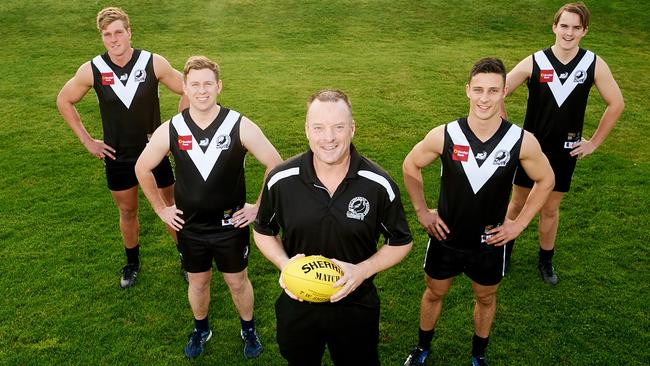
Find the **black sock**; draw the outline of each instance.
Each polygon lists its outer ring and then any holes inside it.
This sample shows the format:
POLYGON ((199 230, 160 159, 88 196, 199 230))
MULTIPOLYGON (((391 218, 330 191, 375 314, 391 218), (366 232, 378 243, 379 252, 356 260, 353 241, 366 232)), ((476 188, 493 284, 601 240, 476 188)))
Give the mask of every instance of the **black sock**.
POLYGON ((430 330, 428 331, 422 330, 420 327, 418 337, 419 339, 418 346, 423 349, 426 350, 430 349, 433 336, 434 336, 435 329, 430 330))
POLYGON ((127 258, 127 264, 130 264, 139 265, 139 244, 132 248, 126 248, 125 246, 125 251, 127 258))
POLYGON ((255 327, 255 325, 254 316, 251 320, 247 321, 243 320, 240 316, 240 321, 242 330, 247 330, 254 329, 255 327))
POLYGON ((550 250, 545 250, 541 248, 540 247, 539 254, 539 262, 551 262, 554 254, 554 248, 550 250))
POLYGON ((204 332, 209 330, 209 325, 208 316, 207 316, 203 319, 199 320, 195 318, 194 321, 195 325, 195 329, 196 329, 201 332, 204 332))
POLYGON ((486 338, 479 337, 478 335, 474 334, 472 341, 472 356, 477 357, 485 356, 486 349, 488 345, 489 340, 489 336, 486 338))

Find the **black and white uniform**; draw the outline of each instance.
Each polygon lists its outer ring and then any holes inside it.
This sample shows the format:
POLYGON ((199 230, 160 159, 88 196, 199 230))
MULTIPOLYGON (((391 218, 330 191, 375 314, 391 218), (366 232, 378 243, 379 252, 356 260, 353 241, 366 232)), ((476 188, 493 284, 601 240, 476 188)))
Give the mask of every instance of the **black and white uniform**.
MULTIPOLYGON (((528 84, 529 93, 524 128, 534 134, 540 143, 542 150, 547 156, 555 173, 555 184, 554 191, 565 192, 569 190, 572 176, 576 162, 576 158, 569 155, 575 143, 581 141, 584 122, 584 118, 590 90, 594 82, 596 55, 592 52, 581 48, 575 57, 567 65, 563 64, 556 58, 551 48, 536 52, 533 56, 533 68, 528 84)), ((515 179, 515 184, 530 188, 534 184, 520 168, 515 179)))
POLYGON ((438 213, 447 226, 450 232, 445 240, 440 241, 430 236, 425 259, 425 272, 432 278, 441 280, 453 277, 463 272, 474 281, 482 285, 493 285, 499 283, 503 275, 505 246, 495 247, 484 243, 487 238, 486 232, 501 225, 506 216, 507 208, 512 187, 512 182, 518 162, 523 136, 523 129, 504 120, 491 138, 484 142, 478 139, 470 129, 466 117, 445 125, 444 148, 440 157, 442 166, 440 193, 438 203, 438 213))
MULTIPOLYGON (((270 173, 265 184, 254 230, 265 235, 274 236, 282 232, 281 240, 289 258, 301 252, 307 255, 320 255, 352 263, 362 262, 376 253, 380 235, 384 236, 386 245, 406 245, 412 241, 400 197, 399 188, 386 172, 374 163, 363 157, 351 145, 351 159, 348 173, 332 197, 318 178, 313 168, 313 153, 309 151, 294 157, 281 164, 270 173)), ((282 292, 276 303, 277 337, 281 353, 290 365, 320 365, 326 344, 335 364, 353 364, 378 365, 379 299, 371 277, 344 299, 336 303, 312 303, 295 301, 282 292)))
MULTIPOLYGON (((158 91, 158 80, 153 69, 153 57, 150 52, 135 49, 131 59, 123 68, 113 63, 107 53, 94 57, 91 63, 94 81, 93 86, 98 98, 102 120, 104 142, 115 149, 115 160, 105 158, 108 185, 111 190, 124 190, 137 185, 134 169, 135 163, 146 145, 150 136, 160 124, 160 113, 158 91)), ((173 174, 168 159, 165 159, 154 172, 159 187, 165 187, 173 184, 173 174)))
POLYGON ((209 270, 214 258, 220 271, 232 273, 242 271, 247 264, 249 241, 249 228, 235 228, 230 220, 233 213, 244 206, 246 197, 244 162, 247 151, 240 141, 240 130, 241 114, 220 106, 220 110, 214 121, 204 130, 198 127, 191 117, 188 108, 172 118, 169 125, 170 149, 174 157, 177 181, 175 188, 176 207, 183 212, 182 217, 185 222, 182 229, 178 233, 179 245, 188 272, 203 272, 209 270))

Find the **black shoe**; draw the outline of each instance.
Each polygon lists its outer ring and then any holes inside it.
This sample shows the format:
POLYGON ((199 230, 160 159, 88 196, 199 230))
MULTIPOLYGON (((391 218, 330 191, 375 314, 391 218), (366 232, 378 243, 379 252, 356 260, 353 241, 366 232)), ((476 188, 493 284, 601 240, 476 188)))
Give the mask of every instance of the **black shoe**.
POLYGON ((551 285, 556 285, 559 281, 551 261, 540 261, 538 264, 538 268, 541 276, 544 282, 551 285))
POLYGON ((471 361, 471 366, 488 366, 487 360, 486 356, 480 356, 478 357, 472 356, 471 361))
POLYGON ((425 361, 430 353, 430 350, 425 350, 418 346, 414 347, 404 363, 404 366, 421 366, 425 365, 425 361))
POLYGON ((203 353, 205 344, 211 339, 212 333, 211 329, 204 332, 201 332, 196 329, 190 334, 187 344, 184 349, 184 353, 187 358, 193 358, 197 357, 203 353))
POLYGON ((139 272, 141 268, 140 263, 136 264, 128 264, 123 267, 122 272, 123 274, 120 280, 120 284, 121 288, 125 289, 135 285, 137 278, 139 272))
POLYGON ((241 330, 240 333, 241 338, 244 343, 244 347, 243 351, 246 358, 254 358, 258 357, 263 350, 263 347, 260 341, 255 329, 250 329, 246 330, 241 330))

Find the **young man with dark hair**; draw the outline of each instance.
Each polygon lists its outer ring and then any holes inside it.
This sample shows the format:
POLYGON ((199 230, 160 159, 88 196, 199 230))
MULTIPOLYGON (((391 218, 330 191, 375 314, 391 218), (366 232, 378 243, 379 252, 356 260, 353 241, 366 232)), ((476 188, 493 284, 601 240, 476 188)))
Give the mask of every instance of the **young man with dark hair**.
POLYGON ((457 275, 464 273, 471 279, 475 296, 472 365, 487 365, 486 352, 489 334, 496 310, 496 292, 504 273, 505 244, 520 234, 544 202, 553 184, 553 173, 534 136, 500 117, 499 112, 505 93, 505 69, 500 59, 486 58, 478 61, 472 68, 466 90, 469 101, 469 116, 432 129, 423 140, 417 144, 406 157, 403 164, 404 181, 419 222, 429 235, 424 267, 426 288, 421 299, 419 341, 405 361, 404 365, 423 365, 429 354, 435 326, 440 316, 444 298, 457 275), (514 175, 518 161, 535 182, 529 198, 519 215, 513 219, 505 218, 514 175), (439 158, 442 165, 440 193, 437 209, 429 209, 426 204, 421 170, 439 158))
MULTIPOLYGON (((563 6, 555 14, 552 29, 555 35, 555 44, 549 48, 539 51, 520 62, 507 76, 506 83, 509 95, 526 81, 528 88, 528 102, 524 129, 534 134, 549 160, 555 174, 555 186, 540 211, 539 226, 539 240, 540 246, 538 268, 544 282, 554 285, 559 281, 552 262, 559 223, 559 208, 565 193, 569 191, 577 159, 582 159, 593 153, 605 140, 623 111, 624 101, 620 90, 607 64, 592 52, 580 47, 580 41, 587 34, 591 13, 583 3, 571 3, 563 6), (583 138, 584 117, 591 85, 596 87, 607 106, 591 139, 583 138)), ((533 183, 524 170, 518 169, 515 178, 512 198, 508 210, 509 219, 517 217, 526 201, 533 183)), ((515 241, 508 244, 508 260, 515 241)))

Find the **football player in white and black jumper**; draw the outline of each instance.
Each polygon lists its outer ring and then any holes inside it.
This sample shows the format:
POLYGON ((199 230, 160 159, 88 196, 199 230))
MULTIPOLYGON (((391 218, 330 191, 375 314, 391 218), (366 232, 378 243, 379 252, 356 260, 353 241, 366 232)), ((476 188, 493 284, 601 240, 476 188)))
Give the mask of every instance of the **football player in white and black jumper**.
POLYGON ((217 98, 222 88, 219 66, 204 56, 189 57, 184 68, 184 89, 191 106, 157 128, 136 164, 136 173, 145 194, 161 220, 178 231, 179 248, 183 255, 185 268, 189 275, 188 297, 194 317, 194 329, 184 350, 186 357, 193 358, 201 354, 212 333, 208 318, 213 260, 225 280, 241 322, 241 337, 244 342, 244 355, 248 358, 257 357, 262 350, 253 319, 254 293, 247 271, 250 235, 248 225, 254 221, 259 205, 246 203, 246 194, 244 160, 249 151, 268 171, 282 161, 279 154, 257 125, 239 113, 217 104, 217 98), (175 193, 176 205, 167 204, 156 188, 153 170, 170 151, 174 157, 176 178, 175 193))
POLYGON ((486 347, 496 308, 496 292, 504 272, 505 258, 505 244, 520 234, 543 204, 553 185, 553 172, 536 139, 532 134, 501 118, 499 112, 506 93, 505 83, 506 71, 500 59, 484 58, 475 63, 471 70, 466 92, 469 102, 469 113, 467 117, 434 128, 407 155, 403 164, 404 181, 419 222, 429 235, 424 266, 426 288, 421 300, 418 346, 414 347, 404 365, 423 365, 429 354, 435 326, 440 316, 444 298, 457 275, 464 273, 471 281, 475 296, 472 365, 486 365, 486 347), (534 182, 529 198, 519 215, 512 220, 505 217, 514 176, 518 161, 534 182), (436 209, 430 209, 427 205, 423 188, 422 169, 439 158, 442 166, 439 198, 436 209))
MULTIPOLYGON (((507 76, 508 95, 512 93, 526 81, 528 88, 528 101, 524 129, 533 133, 539 141, 543 151, 547 156, 555 174, 555 187, 540 211, 539 226, 539 254, 538 269, 544 282, 554 285, 559 281, 552 262, 559 223, 559 207, 565 193, 569 191, 577 159, 582 159, 593 153, 604 141, 619 118, 624 108, 623 96, 608 66, 603 59, 592 52, 580 47, 580 41, 588 31, 590 12, 583 3, 571 3, 561 7, 555 15, 552 28, 555 35, 555 45, 524 58, 507 76), (592 84, 596 87, 607 106, 593 135, 588 139, 583 137, 583 128, 588 97, 592 84)), ((512 197, 508 212, 508 218, 516 218, 526 201, 533 183, 523 169, 517 169, 512 197)), ((508 244, 508 260, 514 242, 508 244)))
MULTIPOLYGON (((133 48, 131 44, 131 30, 128 16, 121 8, 109 7, 99 11, 96 21, 106 52, 81 65, 72 79, 65 84, 57 98, 57 106, 61 115, 91 155, 104 161, 108 188, 119 211, 119 224, 128 263, 123 267, 120 282, 121 288, 128 288, 135 284, 140 268, 139 250, 138 183, 134 170, 135 162, 146 145, 148 138, 161 123, 158 86, 160 82, 176 94, 183 95, 181 73, 174 69, 164 57, 147 51, 133 48), (98 99, 103 129, 103 139, 95 139, 87 131, 75 106, 92 87, 95 91, 98 99)), ((174 178, 169 159, 164 159, 155 171, 157 186, 166 202, 174 204, 173 190, 174 178)), ((169 229, 172 239, 176 241, 175 232, 169 229)), ((181 107, 186 104, 186 99, 181 98, 181 107)))
POLYGON ((342 268, 344 275, 333 286, 342 288, 326 303, 313 303, 299 300, 285 288, 276 302, 277 339, 282 356, 292 365, 320 365, 326 346, 335 365, 379 365, 378 351, 380 302, 373 280, 375 274, 395 265, 406 256, 412 245, 412 238, 405 216, 398 187, 388 174, 376 164, 359 154, 351 142, 356 129, 348 96, 339 90, 325 89, 315 93, 308 99, 305 130, 309 145, 309 150, 288 160, 274 169, 267 178, 254 228, 254 237, 259 250, 281 271, 292 258, 302 255, 322 255, 331 259, 342 268), (384 244, 377 250, 377 245, 380 235, 384 236, 384 244))

